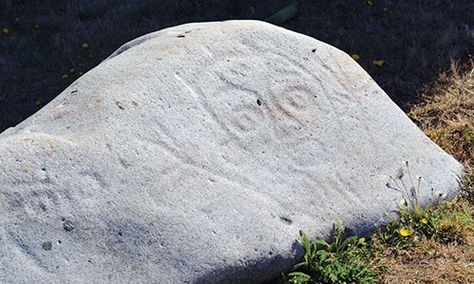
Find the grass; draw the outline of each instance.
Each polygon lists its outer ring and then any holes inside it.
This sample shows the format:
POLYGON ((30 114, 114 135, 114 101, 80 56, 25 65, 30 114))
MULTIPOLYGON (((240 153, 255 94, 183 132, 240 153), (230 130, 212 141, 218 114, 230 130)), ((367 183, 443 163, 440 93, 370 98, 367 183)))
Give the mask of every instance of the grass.
POLYGON ((446 203, 437 202, 432 205, 425 207, 414 205, 410 208, 399 208, 399 219, 394 219, 371 236, 369 244, 364 238, 352 236, 343 240, 341 236, 341 226, 337 223, 337 229, 333 240, 330 244, 324 240, 318 240, 311 242, 305 234, 301 232, 303 246, 305 250, 305 254, 301 261, 295 266, 293 271, 283 275, 279 283, 320 283, 329 284, 358 283, 362 284, 379 283, 444 283, 467 283, 466 279, 474 279, 474 270, 472 266, 474 246, 473 240, 474 224, 473 216, 474 208, 467 200, 459 199, 454 201, 446 203), (443 269, 440 275, 440 265, 443 269))
POLYGON ((451 62, 450 69, 446 72, 442 72, 436 82, 432 85, 425 88, 423 96, 423 103, 416 105, 408 114, 428 136, 447 152, 452 155, 464 164, 466 171, 465 186, 467 198, 474 203, 474 93, 474 62, 471 60, 461 66, 456 62, 451 62))
POLYGON ((400 208, 398 212, 399 218, 388 223, 372 237, 373 245, 385 248, 405 249, 416 245, 418 241, 425 240, 429 240, 443 244, 464 244, 468 240, 468 236, 474 228, 474 223, 472 215, 473 207, 465 200, 460 199, 453 202, 444 203, 440 202, 425 207, 419 206, 400 208))
POLYGON ((474 129, 474 64, 470 61, 460 67, 456 62, 452 62, 449 71, 441 73, 437 81, 424 89, 423 102, 413 107, 409 115, 437 144, 464 164, 466 171, 461 193, 456 199, 444 203, 436 192, 432 196, 432 202, 423 208, 416 199, 420 188, 420 179, 409 178, 416 181, 406 189, 403 183, 396 181, 406 174, 410 175, 408 161, 405 170, 396 177, 392 177, 389 187, 400 192, 405 203, 398 208, 398 218, 391 221, 372 235, 369 242, 354 235, 345 240, 341 240, 341 228, 338 223, 334 240, 330 244, 323 240, 309 241, 306 235, 302 233, 302 242, 305 252, 303 259, 295 266, 293 271, 283 275, 279 282, 286 283, 471 283, 474 278, 474 129))
POLYGON ((474 267, 472 267, 474 259, 474 206, 464 196, 448 202, 443 202, 439 199, 424 207, 419 204, 416 195, 403 206, 398 209, 398 218, 394 219, 374 233, 368 242, 363 238, 352 236, 343 240, 341 234, 341 225, 337 223, 337 228, 332 242, 328 243, 324 240, 318 240, 311 242, 301 230, 302 243, 306 253, 299 263, 295 265, 294 270, 281 277, 280 283, 417 283, 468 283, 465 279, 474 279, 474 267), (444 268, 440 275, 440 267, 444 268))
POLYGON ((422 241, 415 247, 405 250, 386 250, 379 265, 383 265, 387 268, 378 276, 377 283, 399 283, 403 284, 414 283, 428 283, 451 284, 455 283, 464 284, 471 283, 474 278, 474 271, 472 267, 474 250, 472 233, 467 244, 447 245, 428 240, 422 241))

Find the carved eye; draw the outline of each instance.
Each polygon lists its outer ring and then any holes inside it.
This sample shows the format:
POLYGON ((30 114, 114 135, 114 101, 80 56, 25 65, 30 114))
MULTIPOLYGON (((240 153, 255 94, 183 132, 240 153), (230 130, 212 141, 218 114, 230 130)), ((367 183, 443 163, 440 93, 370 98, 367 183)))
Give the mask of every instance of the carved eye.
POLYGON ((255 99, 256 95, 250 92, 241 90, 237 91, 233 91, 231 95, 238 99, 232 101, 230 104, 230 109, 229 116, 230 118, 228 128, 236 135, 242 135, 246 133, 256 131, 263 125, 265 118, 264 114, 264 110, 260 106, 262 105, 260 99, 255 99))
POLYGON ((306 111, 307 111, 308 105, 311 104, 310 98, 311 96, 310 91, 303 87, 296 86, 294 87, 289 87, 284 90, 282 94, 278 95, 278 104, 279 108, 286 112, 290 116, 294 117, 296 120, 298 115, 306 111))
POLYGON ((254 115, 247 113, 250 111, 242 111, 240 112, 236 112, 235 115, 234 119, 232 120, 233 128, 239 132, 249 132, 255 129, 257 124, 262 122, 258 121, 254 115))
POLYGON ((314 101, 315 96, 310 91, 307 87, 301 86, 290 86, 275 94, 275 101, 272 108, 272 114, 276 120, 281 121, 288 125, 301 126, 307 123, 315 113, 310 109, 317 106, 314 101))

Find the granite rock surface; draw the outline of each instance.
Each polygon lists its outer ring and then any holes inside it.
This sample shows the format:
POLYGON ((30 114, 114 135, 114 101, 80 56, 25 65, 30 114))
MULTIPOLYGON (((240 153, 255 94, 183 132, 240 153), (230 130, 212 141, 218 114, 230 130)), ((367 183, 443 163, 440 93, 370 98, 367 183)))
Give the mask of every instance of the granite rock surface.
POLYGON ((342 51, 309 37, 259 21, 229 21, 180 25, 146 35, 123 46, 106 60, 72 84, 54 100, 28 119, 0 135, 0 283, 256 283, 274 278, 291 267, 303 251, 299 243, 299 230, 304 229, 310 237, 329 237, 336 219, 341 220, 348 232, 365 234, 386 221, 401 199, 401 193, 386 186, 390 176, 398 176, 408 187, 422 177, 419 196, 425 203, 430 199, 431 188, 452 196, 458 189, 457 177, 463 173, 461 165, 427 138, 391 100, 360 66, 342 51), (411 169, 401 170, 406 159, 411 169))

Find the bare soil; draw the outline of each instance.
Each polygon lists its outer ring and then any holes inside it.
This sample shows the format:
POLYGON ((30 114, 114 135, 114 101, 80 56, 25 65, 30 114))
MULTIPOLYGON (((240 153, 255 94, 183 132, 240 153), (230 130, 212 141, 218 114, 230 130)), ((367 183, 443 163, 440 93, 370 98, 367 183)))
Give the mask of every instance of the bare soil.
POLYGON ((465 284, 474 283, 474 236, 471 234, 468 240, 465 244, 452 244, 448 245, 426 240, 419 245, 407 251, 387 251, 382 263, 387 266, 386 272, 378 279, 378 283, 389 283, 412 284, 418 283, 435 284, 455 284, 453 283, 465 284))

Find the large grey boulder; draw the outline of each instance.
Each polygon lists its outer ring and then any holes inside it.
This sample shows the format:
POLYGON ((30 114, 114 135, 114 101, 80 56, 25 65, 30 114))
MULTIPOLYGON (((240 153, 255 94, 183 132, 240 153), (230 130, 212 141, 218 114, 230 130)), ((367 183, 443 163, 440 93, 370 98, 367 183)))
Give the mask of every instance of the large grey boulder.
POLYGON ((427 203, 432 187, 449 195, 458 191, 457 176, 462 174, 462 166, 428 139, 389 98, 361 67, 342 51, 309 37, 258 21, 230 21, 224 22, 189 24, 162 30, 130 42, 70 86, 53 101, 27 120, 0 135, 0 283, 252 283, 272 279, 291 267, 303 251, 299 243, 299 230, 304 229, 310 237, 328 237, 337 218, 353 233, 367 233, 386 220, 402 198, 401 193, 386 187, 389 176, 398 174, 404 160, 410 161, 410 174, 400 178, 422 175, 419 198, 427 203))

